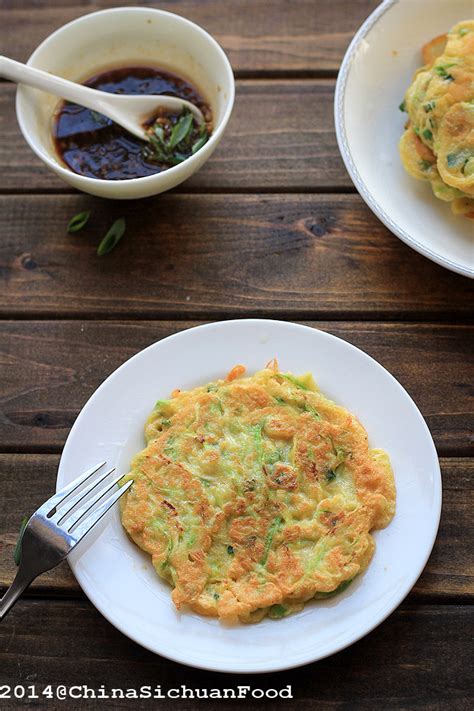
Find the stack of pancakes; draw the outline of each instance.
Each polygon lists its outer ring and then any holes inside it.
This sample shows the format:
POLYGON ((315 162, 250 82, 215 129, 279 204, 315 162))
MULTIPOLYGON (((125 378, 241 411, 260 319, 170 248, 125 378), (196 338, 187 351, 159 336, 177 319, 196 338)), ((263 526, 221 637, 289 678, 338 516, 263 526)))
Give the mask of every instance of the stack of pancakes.
POLYGON ((474 220, 474 19, 458 23, 448 34, 436 38, 422 48, 425 65, 416 72, 401 107, 408 113, 409 119, 400 142, 401 159, 407 172, 416 178, 430 181, 434 193, 439 199, 450 202, 454 213, 474 220))

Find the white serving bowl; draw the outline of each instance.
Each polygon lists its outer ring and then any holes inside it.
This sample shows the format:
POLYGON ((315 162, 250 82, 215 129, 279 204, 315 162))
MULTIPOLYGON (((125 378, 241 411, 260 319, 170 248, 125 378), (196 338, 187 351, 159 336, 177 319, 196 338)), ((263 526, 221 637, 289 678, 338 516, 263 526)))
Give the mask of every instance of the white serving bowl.
POLYGON ((335 121, 338 144, 347 169, 357 189, 370 208, 389 229, 408 245, 435 262, 453 271, 470 277, 474 277, 474 231, 471 220, 453 215, 450 205, 435 198, 429 183, 416 180, 405 171, 399 156, 398 145, 407 117, 398 108, 417 68, 422 65, 421 47, 432 38, 446 32, 459 21, 469 19, 473 14, 473 0, 386 0, 376 8, 357 33, 347 51, 338 76, 335 99, 335 121))
POLYGON ((62 179, 79 190, 102 197, 121 199, 143 198, 171 189, 191 176, 208 160, 221 139, 232 110, 234 99, 234 80, 231 66, 222 48, 206 31, 190 21, 177 15, 157 9, 140 7, 125 7, 105 10, 83 16, 63 26, 48 37, 31 55, 28 64, 73 81, 81 82, 105 70, 122 66, 155 66, 172 72, 188 80, 198 89, 212 109, 214 130, 208 142, 193 156, 176 166, 155 175, 119 181, 103 180, 78 175, 63 164, 56 152, 52 135, 52 123, 59 98, 20 84, 17 93, 16 108, 18 121, 24 137, 38 157, 62 179))

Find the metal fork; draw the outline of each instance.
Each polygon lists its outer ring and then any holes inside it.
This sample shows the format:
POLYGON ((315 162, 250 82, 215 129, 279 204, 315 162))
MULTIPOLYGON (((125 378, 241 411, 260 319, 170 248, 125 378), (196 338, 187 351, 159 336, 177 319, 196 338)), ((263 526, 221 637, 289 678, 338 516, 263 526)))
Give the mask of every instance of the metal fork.
POLYGON ((0 621, 4 617, 28 585, 38 576, 59 564, 89 532, 116 501, 126 492, 133 482, 129 481, 125 485, 104 498, 117 484, 123 476, 118 477, 111 481, 106 482, 107 477, 114 472, 115 467, 97 477, 93 477, 107 462, 102 462, 88 470, 45 502, 30 518, 24 530, 21 541, 21 559, 15 579, 0 601, 0 621), (92 480, 74 496, 68 497, 89 480, 92 480), (81 501, 85 501, 80 507, 76 508, 81 501))

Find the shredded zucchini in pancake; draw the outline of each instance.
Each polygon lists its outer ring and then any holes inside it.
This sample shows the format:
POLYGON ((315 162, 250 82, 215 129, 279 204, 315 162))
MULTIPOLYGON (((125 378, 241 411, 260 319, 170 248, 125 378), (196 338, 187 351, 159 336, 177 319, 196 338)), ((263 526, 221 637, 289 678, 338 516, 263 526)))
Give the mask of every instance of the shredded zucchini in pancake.
POLYGON ((263 370, 250 377, 243 377, 245 369, 237 365, 226 378, 186 392, 176 391, 170 399, 159 400, 145 427, 147 447, 134 458, 131 470, 122 482, 133 479, 134 483, 122 502, 122 522, 133 542, 150 554, 157 573, 173 587, 172 598, 177 608, 187 607, 201 614, 232 621, 255 622, 267 615, 278 619, 302 608, 306 601, 339 593, 368 566, 375 546, 370 530, 386 526, 393 517, 395 506, 395 486, 387 453, 369 448, 366 432, 355 416, 320 394, 310 373, 302 376, 279 372, 276 361, 263 370))
POLYGON ((436 197, 450 203, 455 214, 474 219, 474 20, 466 20, 455 25, 448 34, 437 37, 422 48, 424 64, 416 73, 400 107, 409 117, 399 146, 402 162, 407 172, 417 179, 429 181, 436 197))

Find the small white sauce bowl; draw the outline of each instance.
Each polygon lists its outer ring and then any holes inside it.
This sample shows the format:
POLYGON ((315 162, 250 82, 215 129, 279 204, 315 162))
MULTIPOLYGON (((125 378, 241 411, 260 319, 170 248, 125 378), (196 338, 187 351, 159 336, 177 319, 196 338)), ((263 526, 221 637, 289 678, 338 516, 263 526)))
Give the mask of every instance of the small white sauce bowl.
POLYGON ((24 85, 18 87, 16 102, 17 119, 24 137, 37 156, 63 180, 81 191, 102 197, 120 199, 134 199, 155 195, 175 187, 193 174, 208 160, 221 139, 230 116, 234 100, 234 79, 231 66, 224 52, 215 39, 199 26, 184 18, 162 10, 140 7, 125 7, 101 11, 83 16, 63 26, 48 37, 31 55, 28 64, 73 81, 81 82, 103 71, 117 67, 136 66, 153 66, 170 71, 189 81, 195 86, 212 109, 214 129, 209 141, 193 156, 176 166, 154 175, 126 180, 103 180, 82 176, 71 171, 58 156, 53 142, 52 128, 58 98, 24 85))

